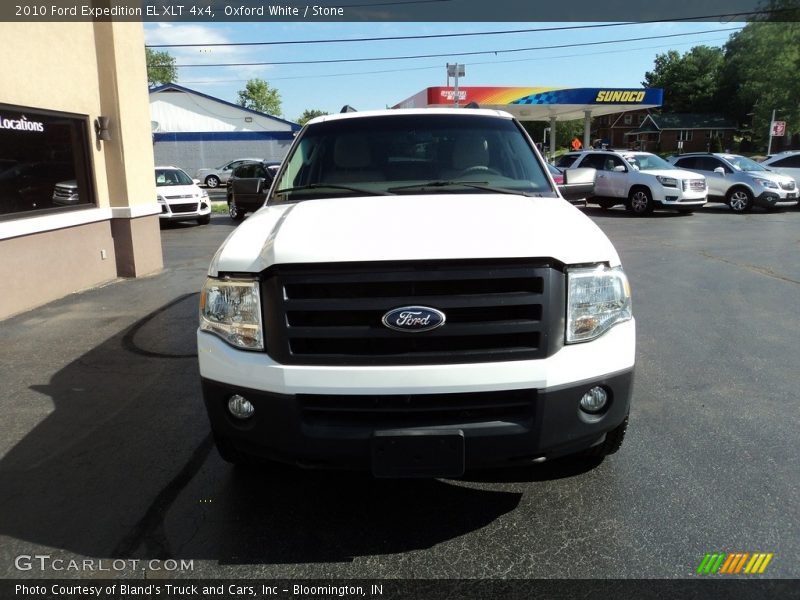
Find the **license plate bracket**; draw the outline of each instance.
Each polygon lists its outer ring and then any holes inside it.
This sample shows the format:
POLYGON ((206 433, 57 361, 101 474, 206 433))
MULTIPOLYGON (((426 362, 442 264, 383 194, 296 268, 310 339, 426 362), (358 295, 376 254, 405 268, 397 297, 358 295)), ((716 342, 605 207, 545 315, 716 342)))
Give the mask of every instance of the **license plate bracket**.
POLYGON ((386 430, 374 432, 371 442, 372 458, 372 472, 375 477, 399 478, 444 477, 457 477, 464 474, 465 466, 465 453, 464 434, 462 430, 403 429, 405 430, 386 430))

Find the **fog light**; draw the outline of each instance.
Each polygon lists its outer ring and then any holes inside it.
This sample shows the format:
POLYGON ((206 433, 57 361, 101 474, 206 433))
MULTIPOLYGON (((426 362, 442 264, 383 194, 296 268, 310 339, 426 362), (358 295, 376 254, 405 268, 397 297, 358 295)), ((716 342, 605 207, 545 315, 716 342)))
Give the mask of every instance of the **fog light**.
POLYGON ((250 417, 254 414, 254 407, 247 399, 237 394, 233 394, 228 401, 228 409, 233 416, 239 419, 246 419, 250 417))
POLYGON ((608 394, 603 387, 595 386, 583 395, 580 401, 580 406, 582 410, 593 414, 602 411, 606 406, 608 399, 608 394))

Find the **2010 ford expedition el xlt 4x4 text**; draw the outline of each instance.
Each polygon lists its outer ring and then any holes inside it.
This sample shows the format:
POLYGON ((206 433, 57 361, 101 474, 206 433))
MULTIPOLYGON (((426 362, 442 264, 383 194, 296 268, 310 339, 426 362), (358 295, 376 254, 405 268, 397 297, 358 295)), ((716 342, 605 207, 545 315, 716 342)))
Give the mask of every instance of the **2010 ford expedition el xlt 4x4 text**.
POLYGON ((232 463, 264 458, 308 467, 365 469, 380 477, 457 477, 470 468, 527 464, 581 451, 600 457, 618 450, 627 424, 634 366, 635 330, 628 283, 615 249, 598 227, 565 199, 591 195, 595 172, 591 169, 567 170, 565 185, 556 187, 533 143, 516 120, 504 112, 453 108, 345 113, 313 119, 301 130, 272 184, 265 206, 245 220, 215 253, 201 294, 198 351, 204 399, 219 453, 232 463))

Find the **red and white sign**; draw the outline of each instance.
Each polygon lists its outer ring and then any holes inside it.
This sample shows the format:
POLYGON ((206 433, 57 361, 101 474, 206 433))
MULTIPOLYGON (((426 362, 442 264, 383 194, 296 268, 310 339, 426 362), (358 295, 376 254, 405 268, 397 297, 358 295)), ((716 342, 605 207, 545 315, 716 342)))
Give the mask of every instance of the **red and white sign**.
POLYGON ((781 137, 785 135, 786 123, 783 121, 772 121, 771 134, 774 137, 781 137))

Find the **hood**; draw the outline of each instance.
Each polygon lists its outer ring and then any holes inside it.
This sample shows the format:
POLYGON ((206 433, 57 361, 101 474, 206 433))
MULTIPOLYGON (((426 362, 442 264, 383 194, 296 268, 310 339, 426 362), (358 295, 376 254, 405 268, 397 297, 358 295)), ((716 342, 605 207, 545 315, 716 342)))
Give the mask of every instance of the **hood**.
POLYGON ((196 184, 191 184, 189 185, 173 185, 157 186, 156 189, 158 195, 166 199, 183 199, 198 198, 202 196, 202 191, 196 184))
POLYGON ((230 235, 217 252, 210 266, 209 275, 215 276, 220 272, 257 273, 274 264, 301 263, 531 257, 553 258, 567 264, 608 262, 612 265, 620 264, 618 255, 604 233, 579 210, 560 198, 532 198, 503 194, 387 196, 309 200, 291 204, 268 206, 251 215, 230 235))
POLYGON ((769 171, 747 171, 746 173, 753 177, 766 179, 774 182, 780 184, 782 183, 787 184, 794 181, 793 177, 771 170, 769 171))
POLYGON ((674 168, 676 169, 665 169, 643 170, 640 172, 657 176, 669 177, 679 179, 705 179, 705 176, 699 173, 689 170, 674 168))

